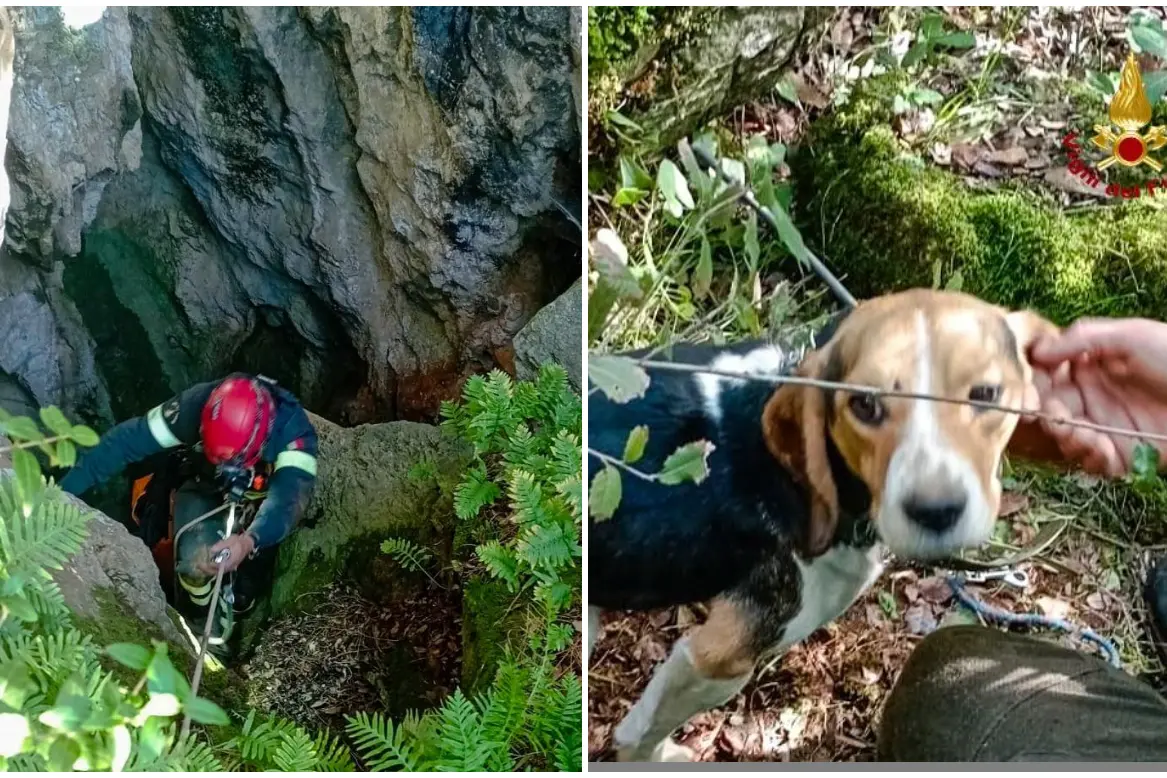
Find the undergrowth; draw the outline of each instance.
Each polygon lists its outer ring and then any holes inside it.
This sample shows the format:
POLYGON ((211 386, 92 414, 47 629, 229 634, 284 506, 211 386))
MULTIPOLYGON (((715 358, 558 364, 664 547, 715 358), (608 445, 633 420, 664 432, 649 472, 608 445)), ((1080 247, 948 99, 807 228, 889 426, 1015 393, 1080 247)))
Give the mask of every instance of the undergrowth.
MULTIPOLYGON (((372 769, 488 771, 527 769, 578 771, 582 768, 582 683, 574 670, 562 668, 576 634, 570 616, 579 612, 582 507, 581 402, 560 365, 544 364, 535 380, 516 382, 499 370, 467 380, 461 403, 442 403, 443 430, 473 445, 474 460, 453 493, 455 516, 472 527, 475 557, 488 577, 503 583, 515 597, 523 630, 504 647, 502 660, 487 691, 471 699, 459 690, 435 710, 410 715, 396 723, 378 714, 351 718, 348 730, 372 769)), ((390 538, 382 548, 406 567, 422 571, 429 560, 413 543, 390 538)))
MULTIPOLYGON (((0 477, 0 768, 22 771, 136 770, 201 772, 267 770, 305 772, 371 770, 581 770, 582 685, 576 672, 560 668, 575 633, 568 615, 580 605, 581 407, 561 368, 548 365, 535 383, 514 383, 500 372, 468 381, 464 403, 445 406, 446 428, 474 444, 479 463, 459 489, 459 515, 469 521, 494 500, 505 502, 506 510, 493 513, 495 540, 480 544, 478 556, 489 571, 523 595, 533 617, 522 640, 509 647, 487 692, 469 697, 458 690, 437 709, 409 715, 396 724, 377 712, 348 717, 345 741, 332 732, 314 733, 291 721, 260 716, 253 710, 230 715, 212 701, 194 695, 186 677, 176 669, 167 643, 98 645, 78 627, 52 574, 83 548, 90 515, 44 479, 32 449, 40 450, 53 466, 72 466, 78 445, 95 445, 98 436, 86 427, 71 425, 55 407, 41 411, 48 436, 31 419, 0 414, 0 432, 12 440, 13 475, 0 477), (181 716, 197 724, 189 735, 181 735, 181 716), (112 660, 125 670, 105 669, 112 660)), ((384 550, 410 569, 423 569, 432 560, 427 551, 406 541, 388 539, 384 550)))

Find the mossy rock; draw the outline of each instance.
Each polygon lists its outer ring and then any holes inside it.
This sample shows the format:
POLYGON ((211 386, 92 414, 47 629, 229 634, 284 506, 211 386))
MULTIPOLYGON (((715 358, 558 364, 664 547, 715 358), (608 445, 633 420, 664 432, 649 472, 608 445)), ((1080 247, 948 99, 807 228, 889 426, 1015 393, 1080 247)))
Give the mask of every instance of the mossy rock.
POLYGON ((1167 233, 1167 209, 1154 199, 1111 204, 1067 214, 1051 198, 1008 185, 994 191, 973 189, 953 173, 932 168, 902 151, 891 129, 883 125, 859 132, 854 117, 828 121, 791 162, 796 185, 795 211, 804 234, 856 296, 867 297, 907 288, 931 286, 937 269, 945 282, 960 271, 964 291, 1012 308, 1031 307, 1061 324, 1084 315, 1167 317, 1167 255, 1162 242, 1167 233))
MULTIPOLYGON (((642 127, 641 152, 668 147, 707 120, 767 93, 778 80, 800 37, 806 12, 802 7, 737 7, 683 8, 679 9, 654 7, 589 8, 589 112, 595 128, 601 125, 605 113, 620 102, 622 112, 642 127)), ((604 154, 605 138, 594 133, 588 152, 604 154)))
POLYGON ((417 583, 417 576, 403 575, 397 564, 379 550, 381 542, 392 536, 414 541, 432 552, 440 568, 451 562, 455 520, 450 492, 438 486, 438 482, 458 481, 470 462, 470 448, 430 425, 408 422, 395 422, 343 428, 313 416, 320 443, 316 492, 301 526, 281 545, 271 602, 273 616, 314 605, 312 594, 341 577, 352 580, 371 599, 393 597, 417 583))
POLYGON ((503 582, 485 577, 476 577, 463 585, 462 689, 468 694, 484 691, 491 684, 499 664, 508 648, 518 648, 513 641, 524 634, 524 626, 527 615, 523 608, 515 607, 516 595, 508 590, 503 582))
MULTIPOLYGON (((119 523, 85 505, 77 498, 62 494, 61 499, 70 501, 91 514, 87 523, 87 538, 81 550, 70 558, 61 569, 52 573, 71 612, 74 626, 83 634, 88 635, 98 650, 115 643, 130 643, 149 648, 156 641, 168 644, 168 654, 177 668, 189 678, 193 675, 196 658, 194 646, 185 636, 178 615, 167 603, 152 556, 146 546, 119 523)), ((246 711, 242 680, 232 669, 207 669, 199 693, 229 711, 246 711)), ((101 664, 130 688, 138 681, 136 674, 106 656, 101 664)))

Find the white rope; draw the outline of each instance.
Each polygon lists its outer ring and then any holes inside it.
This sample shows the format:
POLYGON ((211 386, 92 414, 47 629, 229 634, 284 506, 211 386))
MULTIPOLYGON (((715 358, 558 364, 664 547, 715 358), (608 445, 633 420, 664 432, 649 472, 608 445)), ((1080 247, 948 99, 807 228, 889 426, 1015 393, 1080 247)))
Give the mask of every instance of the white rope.
MULTIPOLYGON (((225 572, 223 564, 228 557, 224 556, 216 561, 218 567, 210 605, 194 673, 191 684, 191 697, 197 697, 205 662, 207 647, 217 611, 223 577, 225 572)), ((234 529, 236 504, 231 502, 226 524, 225 538, 231 537, 234 529)), ((180 741, 184 740, 189 733, 191 721, 190 713, 186 712, 181 729, 180 741)), ((220 510, 223 506, 205 515, 204 518, 220 510)))

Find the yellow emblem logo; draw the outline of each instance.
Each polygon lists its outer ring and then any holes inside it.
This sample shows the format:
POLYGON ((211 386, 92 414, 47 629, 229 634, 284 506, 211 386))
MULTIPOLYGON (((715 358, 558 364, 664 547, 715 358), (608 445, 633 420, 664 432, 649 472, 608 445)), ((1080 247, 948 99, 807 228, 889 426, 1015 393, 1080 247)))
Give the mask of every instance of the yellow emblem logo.
POLYGON ((1112 126, 1094 125, 1096 134, 1091 142, 1111 155, 1097 165, 1097 170, 1103 170, 1116 163, 1128 167, 1134 167, 1144 164, 1157 172, 1162 170, 1163 165, 1148 154, 1167 145, 1167 130, 1161 126, 1151 126, 1144 135, 1139 131, 1152 120, 1152 107, 1147 99, 1140 71, 1135 57, 1132 52, 1127 58, 1120 74, 1120 84, 1109 106, 1109 118, 1119 131, 1114 133, 1112 126))

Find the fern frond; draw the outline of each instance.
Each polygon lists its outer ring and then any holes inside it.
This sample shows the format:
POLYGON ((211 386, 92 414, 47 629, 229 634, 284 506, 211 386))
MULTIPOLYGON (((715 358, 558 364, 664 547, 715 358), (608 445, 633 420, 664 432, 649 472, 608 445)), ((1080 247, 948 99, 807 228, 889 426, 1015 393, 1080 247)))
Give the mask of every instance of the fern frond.
POLYGON ((415 572, 423 572, 432 559, 432 554, 426 549, 415 542, 402 538, 389 538, 382 542, 381 551, 394 559, 405 569, 415 572))
POLYGON ((35 754, 20 754, 9 758, 8 763, 8 772, 22 773, 33 772, 47 772, 48 768, 43 758, 35 754))
POLYGON ((354 743, 359 754, 370 770, 379 772, 394 769, 413 772, 425 769, 419 757, 405 737, 402 728, 394 728, 393 722, 379 713, 370 714, 360 713, 355 716, 346 717, 347 722, 346 731, 354 743))
POLYGON ((305 772, 315 770, 317 765, 317 755, 312 738, 301 728, 297 726, 292 726, 283 732, 273 758, 275 764, 282 772, 305 772))
POLYGON ((325 731, 317 735, 313 745, 317 760, 315 770, 323 772, 351 772, 355 770, 351 753, 340 739, 325 731))
POLYGON ((558 481, 570 478, 582 478, 582 451, 579 437, 561 429, 551 443, 551 467, 550 480, 558 481))
POLYGON ((475 553, 485 566, 491 575, 506 582, 512 591, 517 590, 519 583, 518 577, 519 569, 519 564, 514 552, 508 548, 504 548, 496 539, 478 546, 475 553))
POLYGON ((224 766, 209 746, 195 735, 189 735, 184 739, 178 740, 163 759, 167 771, 176 772, 203 773, 208 772, 225 772, 224 766))
POLYGON ((492 503, 500 494, 499 487, 489 480, 485 464, 481 463, 469 470, 463 480, 455 490, 454 499, 454 507, 456 516, 461 519, 468 519, 477 515, 483 507, 492 503))
POLYGON ((47 632, 55 632, 64 629, 69 625, 71 612, 58 585, 53 580, 40 580, 30 582, 26 587, 24 592, 38 614, 41 627, 47 632))
POLYGON ((511 657, 501 663, 489 691, 477 700, 484 728, 493 739, 508 743, 512 741, 520 731, 525 718, 527 705, 526 672, 511 657))
MULTIPOLYGON (((48 570, 60 569, 67 560, 81 549, 87 536, 87 523, 92 513, 84 513, 71 503, 51 499, 51 495, 46 492, 46 499, 38 500, 28 517, 20 510, 0 514, 0 567, 9 576, 19 576, 27 580, 37 576, 45 578, 48 570)), ((0 488, 11 500, 12 482, 6 481, 0 488)))
POLYGON ((575 551, 575 545, 568 539, 561 525, 554 524, 549 526, 539 525, 531 526, 523 535, 517 545, 517 557, 533 568, 540 567, 553 572, 570 564, 575 551))
POLYGON ((442 752, 438 769, 463 772, 476 772, 484 769, 488 756, 495 744, 483 738, 478 712, 458 688, 454 693, 444 701, 439 713, 440 720, 439 729, 442 752))
POLYGON ((532 473, 522 470, 513 470, 508 473, 508 494, 513 512, 512 519, 520 526, 527 526, 547 523, 547 518, 543 503, 542 488, 532 473))
POLYGON ((42 691, 46 693, 55 689, 69 677, 78 672, 88 677, 100 669, 90 637, 74 629, 70 629, 62 632, 34 636, 28 644, 28 654, 29 666, 42 691))

